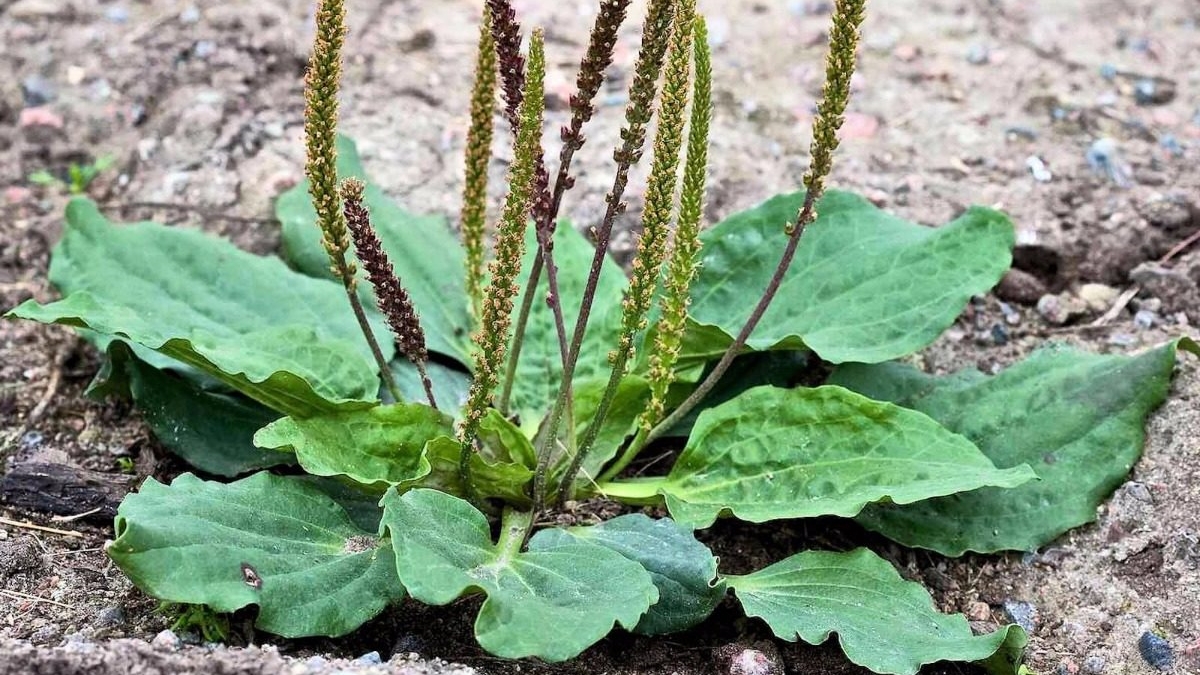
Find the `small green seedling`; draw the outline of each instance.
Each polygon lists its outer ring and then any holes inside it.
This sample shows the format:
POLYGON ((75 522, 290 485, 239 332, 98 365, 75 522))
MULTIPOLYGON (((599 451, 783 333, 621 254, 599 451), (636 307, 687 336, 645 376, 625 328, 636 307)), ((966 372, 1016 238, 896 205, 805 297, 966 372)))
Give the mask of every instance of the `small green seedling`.
POLYGON ((229 619, 226 615, 216 612, 205 605, 165 602, 160 602, 157 608, 158 612, 168 617, 175 617, 170 629, 178 633, 191 632, 198 634, 205 642, 223 642, 229 639, 230 633, 229 619))
POLYGON ((46 170, 39 170, 29 175, 28 180, 31 184, 61 189, 73 195, 81 195, 86 193, 88 187, 95 178, 115 163, 115 157, 104 155, 86 164, 72 163, 68 166, 66 180, 46 170))
POLYGON ((336 132, 345 15, 341 0, 320 0, 307 87, 307 181, 278 199, 285 259, 254 256, 201 232, 146 223, 114 226, 88 200, 73 200, 49 273, 63 300, 22 304, 9 315, 78 327, 109 356, 90 393, 130 395, 162 443, 213 480, 186 473, 165 485, 150 478, 121 504, 109 555, 136 584, 158 598, 229 612, 257 605, 256 627, 282 636, 345 635, 407 596, 436 606, 483 594, 474 631, 482 648, 501 657, 569 660, 618 627, 652 636, 700 624, 730 594, 779 639, 822 643, 835 633, 848 659, 877 672, 909 675, 937 660, 978 662, 997 675, 1017 674, 1027 637, 1017 625, 976 636, 963 616, 938 613, 928 593, 871 550, 802 550, 758 571, 733 575, 693 533, 721 518, 760 522, 823 517, 847 518, 900 543, 949 555, 1035 549, 1095 517, 1096 506, 1125 476, 1142 451, 1144 419, 1167 395, 1178 348, 1197 349, 1183 338, 1132 357, 1049 347, 993 377, 972 371, 933 377, 897 361, 930 345, 972 298, 993 288, 1010 264, 1015 231, 1004 214, 978 206, 938 229, 906 222, 849 193, 825 190, 854 69, 865 0, 838 0, 833 14, 824 92, 813 127, 811 165, 802 187, 706 228, 702 226, 712 94, 708 39, 694 0, 649 0, 605 216, 582 232, 559 212, 630 0, 601 0, 554 168, 541 143, 546 58, 540 29, 522 52, 520 27, 509 1, 488 0, 481 24, 458 238, 442 219, 407 212, 368 179, 353 143, 336 132), (637 251, 628 276, 606 255, 632 167, 642 159, 653 119, 654 137, 637 251), (513 150, 506 197, 489 233, 486 200, 497 90, 513 150), (624 515, 593 525, 549 527, 586 499, 627 504, 624 515))

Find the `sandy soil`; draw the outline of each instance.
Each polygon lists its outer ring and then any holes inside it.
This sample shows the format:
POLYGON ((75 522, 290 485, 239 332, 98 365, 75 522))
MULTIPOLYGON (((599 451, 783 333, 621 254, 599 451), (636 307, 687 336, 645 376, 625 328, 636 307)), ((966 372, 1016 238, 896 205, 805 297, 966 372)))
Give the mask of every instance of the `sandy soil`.
MULTIPOLYGON (((993 296, 979 301, 923 359, 932 371, 1009 363, 1048 339, 1067 340, 1101 351, 1132 351, 1190 332, 1200 319, 1200 244, 1184 245, 1200 228, 1200 69, 1200 5, 1146 0, 872 2, 856 93, 833 181, 917 222, 942 223, 973 202, 1011 212, 1020 232, 1015 271, 993 296), (1121 290, 1138 292, 1095 327, 1121 290)), ((118 161, 88 188, 111 216, 200 226, 261 254, 278 247, 271 200, 301 177, 301 81, 311 28, 307 1, 0 0, 0 205, 0 310, 32 297, 53 298, 44 276, 66 198, 59 189, 30 189, 28 174, 110 155, 118 161)), ((1176 673, 1200 672, 1200 373, 1193 358, 1182 363, 1172 399, 1151 419, 1146 457, 1092 525, 1070 533, 1039 554, 945 559, 867 539, 911 577, 925 580, 945 610, 966 611, 982 630, 1007 619, 1005 607, 1034 606, 1029 664, 1039 673, 1151 673, 1136 644, 1145 631, 1160 631, 1172 645, 1176 673)), ((357 139, 374 177, 412 210, 456 214, 477 3, 464 0, 352 0, 343 128, 357 139)), ((715 220, 798 184, 807 161, 808 122, 819 88, 825 22, 819 1, 701 0, 710 20, 717 78, 709 218, 715 220)), ((5 524, 0 532, 0 636, 44 648, 40 652, 0 641, 11 668, 38 659, 63 673, 84 663, 48 649, 64 643, 152 637, 168 623, 98 550, 111 531, 103 521, 50 522, 44 514, 0 511, 1 516, 81 533, 74 538, 5 524)), ((65 330, 5 321, 0 330, 0 454, 39 455, 119 476, 118 458, 130 458, 137 473, 177 471, 126 404, 89 402, 79 395, 98 366, 98 356, 65 330)), ((405 605, 374 622, 352 641, 280 642, 280 651, 303 656, 418 653, 471 664, 483 672, 729 673, 712 649, 766 638, 764 628, 724 609, 694 633, 654 642, 617 635, 589 651, 578 663, 554 668, 489 660, 469 642, 470 602, 439 610, 405 605)), ((593 224, 600 213, 639 29, 631 20, 600 112, 578 161, 581 176, 564 209, 577 223, 593 224)), ((551 65, 547 141, 552 152, 594 3, 518 1, 525 24, 547 26, 551 65)), ((781 557, 806 545, 812 529, 784 524, 734 533, 722 555, 781 557)), ((856 672, 832 650, 779 645, 788 672, 856 672)), ((641 174, 632 185, 630 222, 639 215, 641 174)), ((859 541, 864 535, 835 527, 820 537, 859 541)), ((132 656, 100 672, 128 671, 140 651, 119 648, 132 656)), ((238 642, 271 642, 237 625, 238 642)), ((496 161, 491 184, 499 190, 505 162, 496 161)), ((617 241, 618 258, 632 243, 626 228, 617 241)), ((204 650, 183 656, 202 665, 204 650)))

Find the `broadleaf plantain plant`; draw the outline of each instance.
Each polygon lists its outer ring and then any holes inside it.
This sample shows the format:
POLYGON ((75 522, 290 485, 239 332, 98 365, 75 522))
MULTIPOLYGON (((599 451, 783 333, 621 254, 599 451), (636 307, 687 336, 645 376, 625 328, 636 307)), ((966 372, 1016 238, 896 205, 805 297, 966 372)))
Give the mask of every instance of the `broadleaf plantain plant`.
POLYGON ((712 74, 704 20, 691 0, 649 0, 605 215, 588 240, 558 214, 630 0, 601 0, 552 182, 541 143, 545 54, 540 30, 521 52, 521 29, 509 1, 488 0, 482 17, 458 242, 441 219, 413 215, 392 202, 365 175, 353 143, 335 133, 345 11, 340 0, 321 0, 307 88, 307 182, 278 199, 287 262, 255 256, 201 233, 146 223, 115 227, 88 200, 73 201, 49 273, 63 300, 23 304, 8 315, 74 326, 109 355, 90 393, 131 395, 163 443, 205 474, 241 478, 230 483, 183 474, 168 485, 150 479, 121 505, 109 555, 147 594, 226 613, 256 604, 258 628, 284 636, 344 635, 406 596, 437 606, 483 593, 475 633, 485 650, 504 657, 572 658, 617 627, 652 635, 684 630, 703 621, 730 592, 781 639, 820 643, 836 632, 848 659, 880 673, 907 674, 938 660, 978 661, 994 673, 1016 673, 1027 636, 1016 625, 974 636, 964 617, 937 613, 928 594, 871 551, 803 551, 749 575, 728 574, 693 533, 725 515, 753 522, 826 516, 850 518, 897 541, 947 554, 1033 549, 1089 519, 1141 452, 1144 419, 1167 395, 1177 349, 1197 346, 1184 338, 1136 356, 1102 356, 1051 348, 992 378, 972 372, 936 378, 891 361, 924 348, 952 323, 970 297, 991 289, 1010 263, 1013 227, 1001 213, 977 207, 937 230, 902 221, 845 192, 825 191, 853 73, 865 0, 838 0, 833 14, 825 88, 816 116, 806 188, 702 229, 712 74), (641 232, 629 279, 606 255, 632 166, 641 160, 653 116, 657 116, 641 232), (498 88, 514 150, 502 214, 491 237, 486 231, 487 176, 498 88), (537 528, 566 503, 603 498, 651 508, 588 526, 537 528), (666 475, 629 477, 641 452, 683 444, 666 475), (794 386, 797 375, 830 365, 833 373, 823 386, 794 386))

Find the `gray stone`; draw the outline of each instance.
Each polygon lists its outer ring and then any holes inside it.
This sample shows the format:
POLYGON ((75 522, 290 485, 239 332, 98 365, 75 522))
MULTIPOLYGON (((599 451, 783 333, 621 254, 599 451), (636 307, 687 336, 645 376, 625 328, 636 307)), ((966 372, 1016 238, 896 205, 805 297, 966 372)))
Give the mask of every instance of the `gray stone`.
POLYGON ((1174 666, 1174 654, 1170 643, 1161 637, 1147 630, 1140 638, 1138 642, 1139 652, 1147 664, 1160 671, 1168 671, 1174 666))
POLYGON ((164 650, 175 651, 183 648, 183 641, 172 631, 168 629, 160 632, 152 639, 151 644, 153 647, 164 650))
POLYGON ((36 74, 26 77, 22 82, 22 91, 26 107, 38 107, 53 102, 57 97, 57 89, 53 83, 41 75, 36 74))
POLYGON ((1029 633, 1033 633, 1037 624, 1037 611, 1034 605, 1028 602, 1015 600, 1005 600, 1003 604, 1003 610, 1008 619, 1022 628, 1029 633))
POLYGON ((1096 655, 1092 655, 1085 658, 1082 665, 1083 671, 1091 675, 1098 675, 1104 671, 1107 664, 1106 659, 1102 656, 1096 655))
POLYGON ((96 616, 96 622, 102 626, 116 626, 124 624, 127 621, 125 612, 123 608, 119 606, 112 606, 101 609, 96 616))

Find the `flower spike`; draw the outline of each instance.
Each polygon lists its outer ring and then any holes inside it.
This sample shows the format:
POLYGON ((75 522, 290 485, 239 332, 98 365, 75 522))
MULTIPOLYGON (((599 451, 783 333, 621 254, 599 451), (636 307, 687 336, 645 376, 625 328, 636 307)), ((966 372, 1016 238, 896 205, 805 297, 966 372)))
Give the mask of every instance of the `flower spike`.
POLYGON ((341 185, 345 219, 353 240, 357 257, 362 264, 374 289, 378 305, 395 337, 399 351, 417 367, 430 405, 437 408, 426 366, 429 359, 424 331, 418 314, 407 291, 394 271, 393 266, 376 233, 363 200, 364 184, 360 179, 348 178, 341 185))
POLYGON ((711 56, 707 40, 707 28, 703 16, 696 16, 694 24, 694 67, 695 71, 688 143, 678 221, 664 282, 664 293, 660 299, 662 318, 658 324, 650 364, 651 399, 640 424, 646 432, 663 417, 667 391, 674 378, 674 370, 686 325, 690 286, 698 272, 701 246, 700 225, 705 195, 708 141, 712 107, 711 96, 711 56))
POLYGON ((461 216, 461 229, 466 255, 466 286, 475 318, 479 320, 481 313, 484 264, 484 242, 486 235, 488 168, 491 157, 497 68, 496 49, 491 30, 491 16, 489 8, 485 6, 482 14, 474 84, 471 99, 470 126, 468 131, 465 158, 465 183, 461 216))
POLYGON ((523 98, 519 111, 519 126, 515 144, 514 160, 509 173, 509 190, 495 242, 495 258, 489 266, 491 280, 484 299, 482 324, 475 336, 477 348, 473 380, 468 396, 464 420, 459 429, 459 440, 462 445, 460 468, 465 486, 469 489, 469 460, 481 421, 489 405, 500 376, 511 331, 511 315, 518 290, 516 279, 520 271, 524 249, 524 234, 535 184, 536 160, 540 145, 544 99, 545 60, 542 30, 536 30, 531 41, 523 98))

